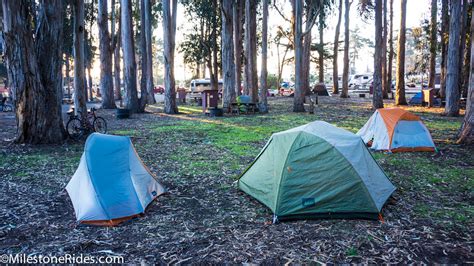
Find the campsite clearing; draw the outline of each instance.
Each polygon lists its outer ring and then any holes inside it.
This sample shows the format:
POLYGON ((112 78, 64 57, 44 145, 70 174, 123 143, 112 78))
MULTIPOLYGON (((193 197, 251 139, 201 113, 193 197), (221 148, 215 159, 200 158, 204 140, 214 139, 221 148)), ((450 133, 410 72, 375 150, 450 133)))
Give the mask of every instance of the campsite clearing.
POLYGON ((372 115, 370 99, 351 99, 343 100, 338 97, 321 97, 314 115, 291 113, 292 99, 284 97, 270 98, 270 114, 261 115, 209 118, 202 115, 199 107, 189 105, 179 107, 183 114, 172 116, 162 114, 160 105, 148 107, 148 114, 135 115, 129 120, 115 120, 113 111, 98 110, 99 114, 107 118, 111 134, 130 136, 139 156, 170 192, 152 203, 144 216, 116 227, 77 226, 71 202, 64 189, 79 164, 85 143, 68 143, 58 146, 42 146, 16 145, 7 139, 14 138, 14 127, 8 125, 1 133, 0 177, 4 180, 0 187, 0 253, 76 254, 97 255, 105 253, 122 255, 127 263, 147 262, 151 263, 204 262, 306 263, 311 262, 347 262, 402 263, 419 262, 460 263, 474 260, 472 247, 474 207, 474 147, 455 145, 455 137, 462 118, 440 117, 441 109, 432 108, 411 107, 407 109, 420 117, 431 132, 439 153, 426 152, 385 154, 380 152, 373 153, 375 158, 397 189, 382 210, 385 222, 362 220, 302 220, 271 225, 272 214, 269 209, 238 189, 236 179, 258 153, 272 133, 284 130, 316 120, 323 120, 355 133, 372 115))

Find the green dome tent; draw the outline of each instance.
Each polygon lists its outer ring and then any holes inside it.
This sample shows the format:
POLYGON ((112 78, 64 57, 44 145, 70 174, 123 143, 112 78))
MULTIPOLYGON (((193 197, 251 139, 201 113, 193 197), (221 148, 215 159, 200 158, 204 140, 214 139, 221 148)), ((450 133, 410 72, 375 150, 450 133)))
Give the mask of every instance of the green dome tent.
POLYGON ((255 198, 273 211, 274 215, 274 221, 279 220, 307 218, 361 218, 376 219, 386 201, 396 189, 373 158, 360 137, 352 133, 322 121, 317 121, 293 129, 273 134, 270 139, 252 164, 241 176, 238 183, 240 189, 255 198))

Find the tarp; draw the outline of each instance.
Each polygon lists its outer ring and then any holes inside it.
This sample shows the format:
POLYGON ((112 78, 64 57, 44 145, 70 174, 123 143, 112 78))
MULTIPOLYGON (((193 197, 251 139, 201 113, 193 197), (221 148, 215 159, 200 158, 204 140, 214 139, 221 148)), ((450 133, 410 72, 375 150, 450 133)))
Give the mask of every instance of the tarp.
POLYGON ((147 206, 157 197, 165 191, 164 187, 160 185, 139 158, 131 142, 129 137, 93 133, 88 138, 85 145, 85 149, 78 168, 66 187, 73 204, 78 222, 100 225, 114 225, 144 212, 147 206))
POLYGON ((360 137, 322 121, 316 121, 300 127, 274 134, 251 165, 241 176, 239 180, 239 188, 258 200, 271 209, 279 220, 298 218, 377 218, 385 202, 395 189, 382 170, 373 158, 360 137))

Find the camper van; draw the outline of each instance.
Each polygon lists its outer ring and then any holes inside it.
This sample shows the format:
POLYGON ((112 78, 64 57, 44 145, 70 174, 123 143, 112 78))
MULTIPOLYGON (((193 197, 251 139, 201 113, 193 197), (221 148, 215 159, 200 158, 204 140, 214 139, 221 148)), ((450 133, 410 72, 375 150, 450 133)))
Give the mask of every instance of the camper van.
MULTIPOLYGON (((201 92, 205 90, 210 90, 211 88, 211 84, 210 79, 195 79, 190 81, 190 97, 193 98, 200 98, 201 96, 201 92)), ((218 87, 219 93, 222 93, 223 80, 219 78, 218 83, 218 87)))

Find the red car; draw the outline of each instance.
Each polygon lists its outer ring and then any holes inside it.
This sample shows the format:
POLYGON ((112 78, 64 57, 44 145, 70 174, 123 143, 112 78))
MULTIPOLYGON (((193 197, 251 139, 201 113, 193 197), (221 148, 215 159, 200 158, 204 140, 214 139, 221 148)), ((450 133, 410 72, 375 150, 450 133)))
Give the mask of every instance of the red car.
POLYGON ((154 91, 155 95, 157 93, 163 94, 165 90, 163 86, 161 85, 159 85, 155 87, 153 91, 154 91))

